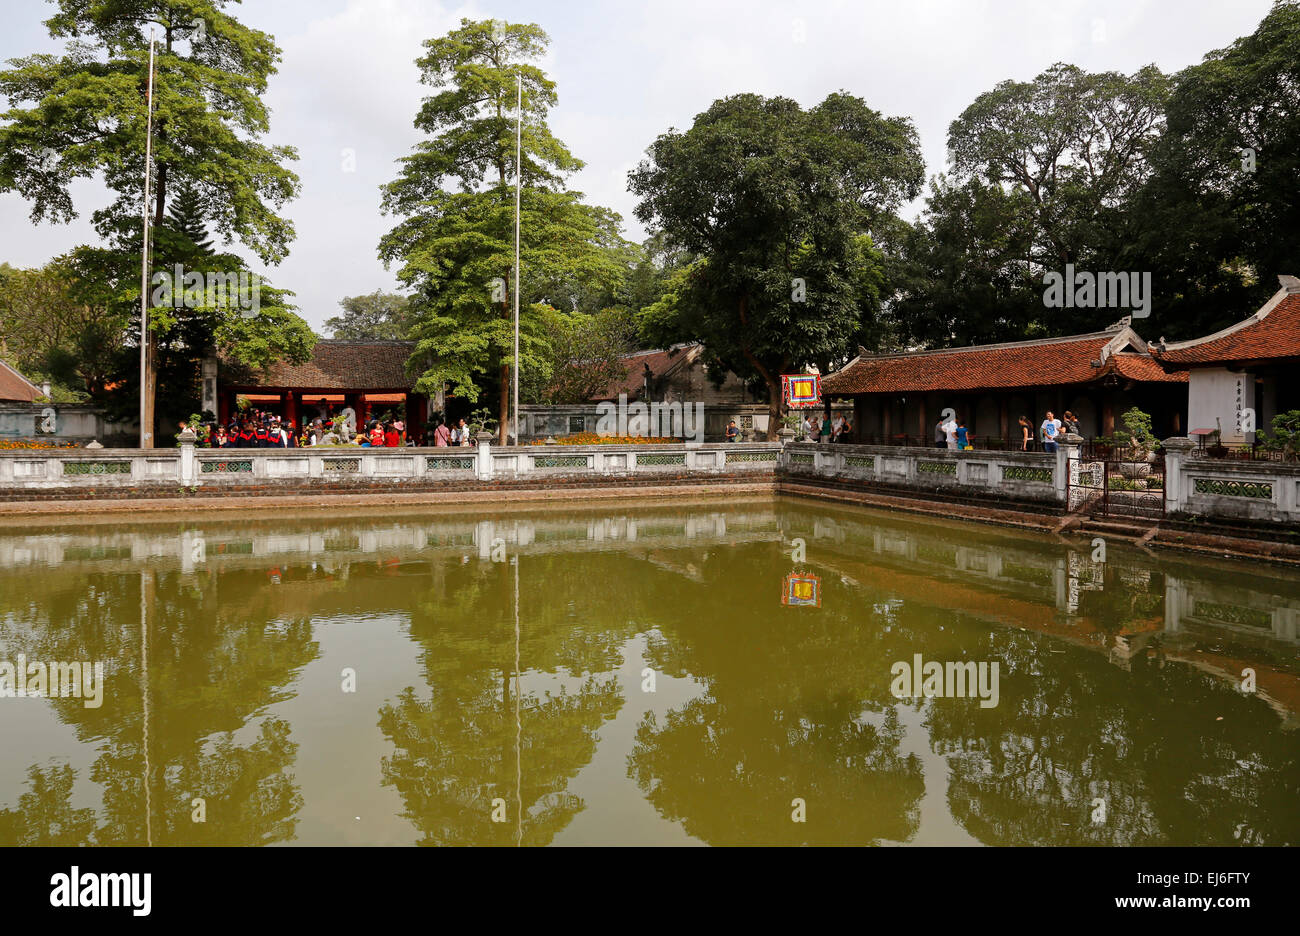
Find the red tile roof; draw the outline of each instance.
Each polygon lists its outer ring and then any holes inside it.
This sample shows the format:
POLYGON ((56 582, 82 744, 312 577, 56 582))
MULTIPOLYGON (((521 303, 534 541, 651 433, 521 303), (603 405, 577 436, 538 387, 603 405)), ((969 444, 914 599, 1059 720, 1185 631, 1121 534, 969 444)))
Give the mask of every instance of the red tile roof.
POLYGON ((33 384, 13 368, 4 362, 0 360, 0 400, 5 401, 32 402, 43 393, 41 389, 33 384))
POLYGON ((1247 319, 1217 333, 1191 341, 1168 343, 1163 350, 1153 345, 1151 351, 1158 360, 1175 365, 1189 365, 1286 359, 1300 359, 1300 286, 1292 286, 1293 292, 1285 285, 1260 310, 1247 319))
POLYGON ((231 366, 223 366, 223 383, 236 388, 272 388, 360 391, 408 391, 414 387, 415 379, 406 373, 405 366, 413 351, 414 343, 407 341, 359 341, 323 339, 317 342, 310 360, 300 365, 278 362, 259 372, 250 373, 231 366))
POLYGON ((1126 327, 1086 335, 940 350, 862 357, 823 379, 823 390, 830 395, 1025 388, 1088 383, 1114 372, 1129 379, 1144 381, 1168 381, 1181 379, 1176 374, 1167 374, 1143 353, 1117 351, 1131 343, 1144 348, 1141 338, 1126 327), (1104 361, 1099 367, 1093 361, 1104 361))
POLYGON ((648 364, 653 378, 657 379, 663 376, 683 361, 688 360, 698 346, 694 345, 673 347, 669 349, 638 352, 621 359, 622 364, 627 367, 627 375, 623 380, 612 383, 600 393, 592 397, 592 401, 617 400, 620 394, 626 394, 629 400, 638 398, 644 389, 645 377, 645 369, 648 364))

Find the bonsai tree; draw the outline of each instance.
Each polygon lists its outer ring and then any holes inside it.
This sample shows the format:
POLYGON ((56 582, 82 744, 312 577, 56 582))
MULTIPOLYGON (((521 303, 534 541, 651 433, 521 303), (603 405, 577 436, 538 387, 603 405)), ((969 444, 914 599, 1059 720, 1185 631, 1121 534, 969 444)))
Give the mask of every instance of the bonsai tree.
POLYGON ((1300 410, 1292 410, 1275 416, 1271 422, 1271 433, 1260 433, 1263 437, 1262 446, 1265 450, 1280 452, 1283 461, 1300 461, 1300 410))
POLYGON ((1132 407, 1121 418, 1127 432, 1129 448, 1135 461, 1146 461, 1157 446, 1157 441, 1152 430, 1151 416, 1136 407, 1132 407))

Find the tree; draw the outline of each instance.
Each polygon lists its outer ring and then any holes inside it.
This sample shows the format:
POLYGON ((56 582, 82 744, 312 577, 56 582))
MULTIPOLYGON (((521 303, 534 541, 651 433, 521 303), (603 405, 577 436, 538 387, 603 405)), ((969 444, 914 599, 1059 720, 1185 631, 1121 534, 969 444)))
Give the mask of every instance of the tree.
POLYGON ((561 405, 586 403, 611 385, 626 378, 629 369, 624 359, 635 350, 635 324, 632 316, 622 309, 610 308, 595 314, 547 310, 550 353, 543 368, 530 372, 531 378, 520 393, 536 402, 561 405))
POLYGON ((409 332, 411 324, 409 297, 396 293, 387 293, 377 290, 371 294, 343 298, 339 303, 345 314, 327 319, 324 323, 335 339, 358 340, 391 340, 404 339, 409 332))
POLYGON ((1094 74, 1059 63, 1028 82, 1005 81, 978 97, 949 127, 950 173, 934 179, 923 223, 904 242, 895 315, 912 342, 933 346, 1062 334, 1106 326, 1123 311, 1044 308, 1043 275, 1071 263, 1088 270, 1128 270, 1132 218, 1130 203, 1151 172, 1150 153, 1162 129, 1171 80, 1152 65, 1129 76, 1111 72, 1094 74))
MULTIPOLYGON (((70 183, 99 175, 116 199, 91 215, 96 230, 121 257, 113 266, 125 273, 135 257, 136 277, 112 275, 120 308, 139 307, 140 191, 144 165, 150 27, 159 30, 154 82, 153 196, 154 260, 160 271, 193 261, 202 247, 168 221, 169 196, 178 188, 185 197, 185 231, 197 232, 199 224, 224 232, 227 244, 237 240, 265 263, 278 263, 286 254, 294 229, 276 210, 298 192, 298 178, 282 164, 297 157, 293 149, 261 143, 270 126, 263 97, 281 53, 271 36, 242 24, 225 12, 226 0, 184 0, 90 4, 77 0, 58 0, 58 12, 45 23, 52 38, 68 40, 61 55, 40 54, 14 60, 0 75, 0 92, 12 103, 0 126, 0 191, 15 191, 32 202, 32 221, 66 222, 76 216, 70 183)), ((280 296, 264 296, 263 315, 244 320, 232 303, 179 329, 179 317, 164 310, 151 313, 149 326, 162 354, 164 346, 184 353, 192 370, 194 359, 225 339, 247 336, 257 345, 248 354, 304 360, 303 322, 288 311, 280 296)), ((242 259, 228 253, 212 259, 225 274, 245 271, 242 259)), ((151 411, 154 391, 145 394, 151 411)))
POLYGON ((494 372, 499 386, 500 439, 507 440, 510 364, 530 369, 544 365, 548 341, 541 317, 547 299, 590 300, 619 282, 620 268, 610 249, 617 234, 617 214, 583 205, 578 194, 561 190, 562 177, 582 165, 549 130, 545 116, 556 101, 555 86, 533 62, 544 53, 550 40, 538 26, 463 19, 459 29, 424 43, 428 53, 418 60, 422 81, 439 92, 424 99, 414 125, 429 136, 403 162, 398 178, 383 188, 383 210, 404 218, 380 243, 379 254, 385 263, 401 262, 397 277, 414 291, 416 349, 409 365, 420 372, 417 389, 433 395, 449 384, 453 393, 478 401, 478 379, 494 372), (522 81, 522 219, 521 270, 526 292, 520 297, 520 362, 514 362, 512 314, 514 235, 515 108, 517 78, 522 81), (448 192, 443 186, 455 182, 461 190, 448 192))
POLYGON ((1300 2, 1277 2, 1252 34, 1205 56, 1204 61, 1179 73, 1167 106, 1166 132, 1152 154, 1153 174, 1135 202, 1133 254, 1149 263, 1155 279, 1164 284, 1159 332, 1174 338, 1193 337, 1225 327, 1261 305, 1275 290, 1276 274, 1295 273, 1300 262, 1300 2))
POLYGON ((883 117, 857 98, 838 92, 807 112, 790 99, 744 94, 716 101, 686 132, 668 131, 651 145, 648 156, 630 176, 629 189, 640 198, 636 216, 696 259, 674 284, 670 305, 653 313, 662 326, 667 315, 679 334, 693 336, 742 379, 762 379, 769 396, 769 438, 775 438, 782 404, 780 374, 801 363, 839 361, 852 354, 865 319, 875 318, 883 275, 878 254, 866 232, 918 192, 924 174, 916 134, 909 120, 883 117))

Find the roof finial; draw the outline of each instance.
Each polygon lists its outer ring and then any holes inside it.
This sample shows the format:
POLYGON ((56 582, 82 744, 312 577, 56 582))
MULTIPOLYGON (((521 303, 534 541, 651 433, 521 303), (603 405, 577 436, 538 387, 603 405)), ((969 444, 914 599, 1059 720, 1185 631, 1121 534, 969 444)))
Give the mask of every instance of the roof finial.
POLYGON ((1281 286, 1285 289, 1288 294, 1300 293, 1300 279, 1293 275, 1279 274, 1278 279, 1281 286))

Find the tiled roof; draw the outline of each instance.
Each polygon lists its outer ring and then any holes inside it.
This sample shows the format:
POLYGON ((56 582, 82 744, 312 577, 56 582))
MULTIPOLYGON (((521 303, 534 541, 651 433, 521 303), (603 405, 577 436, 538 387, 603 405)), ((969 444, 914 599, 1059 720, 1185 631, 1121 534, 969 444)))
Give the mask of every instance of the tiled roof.
POLYGON ((841 370, 823 378, 823 391, 830 394, 886 393, 1024 388, 1089 383, 1115 371, 1128 379, 1168 381, 1180 379, 1156 366, 1144 353, 1117 351, 1132 342, 1143 348, 1142 340, 1126 326, 1092 334, 1019 342, 877 356, 861 356, 841 370), (1099 367, 1092 363, 1104 361, 1099 367))
POLYGON ((5 362, 0 361, 0 400, 6 401, 33 402, 38 396, 42 395, 42 391, 5 362))
POLYGON ((622 364, 627 368, 627 375, 623 380, 612 383, 600 393, 592 397, 592 401, 617 400, 620 394, 627 394, 629 400, 638 398, 644 389, 645 369, 648 365, 653 378, 660 378, 684 360, 688 360, 697 345, 675 346, 669 349, 638 352, 621 359, 622 364))
POLYGON ((1119 352, 1111 355, 1107 363, 1113 362, 1113 370, 1126 379, 1143 382, 1176 382, 1187 383, 1189 378, 1187 370, 1167 370, 1161 367, 1150 355, 1133 352, 1119 352))
POLYGON ((248 373, 229 366, 223 367, 223 383, 242 388, 291 388, 356 391, 403 391, 412 389, 416 379, 406 373, 405 366, 414 349, 414 343, 407 341, 359 341, 324 339, 317 341, 310 360, 300 365, 278 362, 259 372, 248 373))
POLYGON ((1241 322, 1214 334, 1190 341, 1170 343, 1161 351, 1156 345, 1151 348, 1153 355, 1161 361, 1176 365, 1188 365, 1300 358, 1300 283, 1289 288, 1285 284, 1258 312, 1241 322))

